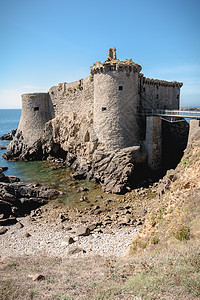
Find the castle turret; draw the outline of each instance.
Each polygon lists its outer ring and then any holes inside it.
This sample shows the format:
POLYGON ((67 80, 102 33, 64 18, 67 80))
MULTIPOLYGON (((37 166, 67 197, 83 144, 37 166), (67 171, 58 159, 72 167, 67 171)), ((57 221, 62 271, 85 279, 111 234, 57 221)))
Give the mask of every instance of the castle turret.
POLYGON ((133 62, 132 59, 127 59, 123 61, 118 60, 116 56, 116 48, 110 48, 108 58, 104 63, 96 62, 91 68, 91 73, 94 78, 94 128, 99 141, 108 149, 113 150, 131 146, 139 142, 140 141, 137 111, 138 101, 139 103, 138 87, 139 73, 142 69, 141 66, 133 62))
POLYGON ((22 131, 24 142, 30 146, 41 137, 45 126, 45 123, 51 119, 50 111, 49 106, 49 98, 48 93, 34 93, 30 94, 23 94, 22 97, 22 113, 20 121, 18 128, 19 131, 22 131))

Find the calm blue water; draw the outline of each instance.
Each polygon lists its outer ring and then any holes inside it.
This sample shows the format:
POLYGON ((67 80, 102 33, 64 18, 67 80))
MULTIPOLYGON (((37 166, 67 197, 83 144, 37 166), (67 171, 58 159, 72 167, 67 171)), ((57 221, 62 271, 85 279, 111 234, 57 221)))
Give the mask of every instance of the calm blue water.
POLYGON ((21 114, 21 109, 0 109, 0 136, 7 133, 12 129, 16 129, 18 126, 21 114))
MULTIPOLYGON (((79 200, 81 194, 76 192, 79 187, 87 186, 90 190, 89 195, 90 200, 96 200, 96 194, 102 194, 102 191, 99 186, 91 182, 84 180, 79 181, 70 178, 71 169, 67 168, 54 169, 51 164, 45 161, 20 162, 16 161, 8 161, 2 158, 2 154, 7 150, 0 150, 0 166, 7 166, 8 170, 3 173, 6 175, 13 175, 19 177, 23 181, 34 181, 51 187, 64 192, 64 196, 59 196, 59 200, 70 205, 74 205, 78 204, 78 206, 82 205, 79 200)), ((16 129, 18 126, 21 114, 21 110, 17 109, 0 109, 0 136, 8 133, 12 129, 16 129)), ((10 141, 4 141, 0 140, 0 146, 5 146, 7 147, 10 141)))
MULTIPOLYGON (((0 136, 1 136, 8 133, 11 129, 16 129, 18 126, 20 119, 21 113, 21 109, 0 109, 0 136)), ((16 166, 16 163, 14 162, 9 162, 3 159, 2 156, 2 154, 6 151, 4 150, 0 150, 0 166, 6 166, 10 169, 4 173, 7 175, 15 175, 18 173, 15 166, 16 166)), ((0 140, 0 146, 4 146, 7 147, 10 141, 4 141, 0 140)))

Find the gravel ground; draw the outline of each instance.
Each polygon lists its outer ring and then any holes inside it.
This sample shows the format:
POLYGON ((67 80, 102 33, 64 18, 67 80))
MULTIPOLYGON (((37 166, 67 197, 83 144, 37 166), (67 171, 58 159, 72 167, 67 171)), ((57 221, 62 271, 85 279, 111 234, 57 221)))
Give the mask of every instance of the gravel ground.
POLYGON ((7 226, 8 231, 4 234, 0 236, 0 257, 36 254, 44 254, 48 256, 68 256, 68 250, 73 247, 79 247, 85 250, 85 253, 74 254, 73 256, 90 256, 98 254, 100 255, 107 256, 113 255, 119 257, 124 256, 131 242, 132 237, 136 234, 136 229, 132 227, 114 228, 116 229, 102 228, 103 233, 94 232, 87 236, 78 236, 75 234, 77 225, 71 226, 74 229, 70 232, 60 226, 54 226, 40 222, 31 222, 29 217, 21 219, 21 223, 25 226, 20 229, 19 223, 11 226, 7 226), (70 245, 66 244, 63 240, 66 236, 71 236, 76 241, 70 245))

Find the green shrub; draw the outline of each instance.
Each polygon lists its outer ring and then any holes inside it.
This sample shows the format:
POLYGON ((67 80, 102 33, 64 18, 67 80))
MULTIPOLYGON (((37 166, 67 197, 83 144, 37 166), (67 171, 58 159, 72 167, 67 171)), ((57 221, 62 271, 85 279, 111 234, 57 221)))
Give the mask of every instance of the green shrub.
POLYGON ((30 290, 30 297, 32 300, 34 296, 38 294, 38 291, 34 290, 30 290))
POLYGON ((175 234, 175 238, 181 241, 188 240, 190 239, 190 231, 188 227, 184 226, 180 227, 182 228, 179 228, 175 234))
POLYGON ((154 245, 158 244, 159 240, 159 237, 158 236, 154 236, 151 241, 151 244, 155 244, 154 245))
POLYGON ((58 91, 61 91, 62 89, 62 83, 59 83, 58 87, 58 91))

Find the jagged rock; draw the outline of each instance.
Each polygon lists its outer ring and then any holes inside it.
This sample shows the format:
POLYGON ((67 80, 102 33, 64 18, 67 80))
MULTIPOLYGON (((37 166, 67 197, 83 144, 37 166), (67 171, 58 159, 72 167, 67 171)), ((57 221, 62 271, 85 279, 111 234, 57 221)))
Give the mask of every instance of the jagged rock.
POLYGON ((67 226, 65 229, 68 231, 72 230, 72 227, 71 226, 67 226))
POLYGON ((2 173, 0 171, 0 182, 8 182, 8 180, 6 176, 2 173))
POLYGON ((169 190, 171 183, 177 180, 177 171, 172 169, 173 170, 169 170, 165 176, 159 181, 157 189, 157 198, 161 198, 164 193, 168 190, 169 190))
POLYGON ((93 205, 93 210, 96 210, 100 208, 100 206, 99 205, 95 205, 94 207, 93 205))
POLYGON ((11 207, 12 207, 10 203, 3 200, 0 200, 0 210, 1 212, 4 216, 4 218, 8 218, 10 216, 11 212, 11 207))
POLYGON ((86 236, 90 234, 90 229, 87 227, 81 226, 77 228, 76 232, 77 236, 86 236))
POLYGON ((93 115, 89 112, 87 116, 78 116, 74 113, 67 116, 59 116, 45 124, 45 128, 43 136, 39 139, 31 146, 26 144, 21 131, 18 130, 13 141, 9 144, 5 158, 9 159, 30 160, 39 160, 47 158, 51 161, 58 162, 58 157, 65 161, 67 166, 70 166, 77 171, 71 176, 75 179, 88 179, 100 183, 105 192, 119 193, 123 193, 130 189, 130 184, 135 168, 136 164, 144 163, 147 158, 147 152, 139 145, 121 149, 116 151, 109 151, 102 146, 97 139, 92 125, 93 119, 93 115), (85 138, 86 134, 90 136, 90 140, 85 138))
POLYGON ((90 232, 96 229, 97 225, 96 224, 92 224, 88 226, 88 228, 90 231, 90 232))
POLYGON ((8 170, 8 167, 2 167, 1 165, 0 169, 0 173, 4 171, 8 170))
POLYGON ((8 218, 2 219, 0 221, 0 225, 3 226, 12 225, 16 223, 17 223, 17 219, 13 217, 8 218))
POLYGON ((32 235, 28 232, 26 232, 24 236, 28 238, 29 237, 32 235))
POLYGON ((78 192, 85 192, 90 190, 86 187, 79 187, 78 192))
POLYGON ((78 171, 72 174, 72 177, 75 179, 79 180, 86 179, 87 176, 86 171, 82 170, 80 171, 78 171))
POLYGON ((62 243, 65 244, 69 245, 75 242, 73 238, 71 236, 67 236, 63 238, 62 243))
POLYGON ((83 253, 87 253, 86 252, 83 248, 77 247, 72 247, 68 250, 68 254, 71 255, 83 253))
POLYGON ((93 212, 94 215, 98 215, 102 213, 102 210, 100 209, 98 209, 94 211, 93 212))
POLYGON ((102 195, 98 195, 97 194, 96 199, 103 199, 103 196, 102 195))
POLYGON ((14 137, 16 133, 16 129, 14 130, 10 130, 8 134, 4 134, 4 135, 0 137, 0 140, 13 140, 13 136, 14 137))
POLYGON ((42 205, 46 204, 48 199, 50 199, 58 194, 58 192, 52 189, 35 184, 29 183, 25 183, 19 182, 18 178, 14 176, 6 176, 0 172, 0 210, 3 216, 1 219, 1 224, 6 226, 8 222, 12 224, 16 223, 10 216, 18 217, 19 216, 23 216, 28 213, 29 213, 33 210, 38 208, 42 205))
POLYGON ((121 225, 128 225, 130 223, 131 219, 129 217, 125 216, 122 218, 118 219, 118 224, 121 225))
POLYGON ((9 184, 10 183, 13 183, 21 181, 20 180, 18 177, 14 176, 7 176, 9 184))
POLYGON ((80 198, 80 202, 87 201, 89 199, 85 196, 83 196, 80 198))
POLYGON ((38 281, 45 280, 45 276, 41 274, 35 274, 33 275, 29 275, 28 277, 32 278, 33 281, 38 281))
POLYGON ((1 228, 0 229, 0 235, 6 234, 5 233, 9 230, 7 228, 3 227, 1 228))
POLYGON ((24 227, 24 225, 20 222, 18 221, 15 226, 16 226, 17 229, 20 229, 24 227))

